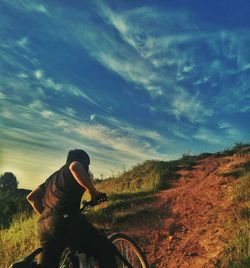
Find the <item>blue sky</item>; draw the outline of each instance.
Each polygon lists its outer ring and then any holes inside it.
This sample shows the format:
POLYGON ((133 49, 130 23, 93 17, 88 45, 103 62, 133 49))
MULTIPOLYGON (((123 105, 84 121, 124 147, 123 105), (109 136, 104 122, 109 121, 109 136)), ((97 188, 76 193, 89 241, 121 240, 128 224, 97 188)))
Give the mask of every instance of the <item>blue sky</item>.
POLYGON ((178 0, 160 1, 66 1, 0 0, 0 118, 1 122, 0 173, 11 171, 18 177, 20 187, 32 188, 43 181, 53 171, 64 164, 67 152, 70 148, 84 148, 92 158, 91 169, 96 177, 115 174, 147 159, 174 159, 180 157, 183 152, 199 153, 207 151, 212 152, 225 149, 237 142, 249 142, 250 84, 250 2, 241 0, 183 1, 178 0))

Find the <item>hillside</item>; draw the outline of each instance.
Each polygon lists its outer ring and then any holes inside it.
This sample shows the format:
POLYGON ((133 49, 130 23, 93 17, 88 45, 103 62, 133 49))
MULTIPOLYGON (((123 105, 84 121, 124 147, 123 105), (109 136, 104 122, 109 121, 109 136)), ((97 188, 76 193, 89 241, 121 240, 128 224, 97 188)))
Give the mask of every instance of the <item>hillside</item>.
MULTIPOLYGON (((92 213, 88 216, 98 225, 110 226, 111 231, 121 231, 130 235, 139 243, 148 259, 151 268, 183 268, 187 267, 198 268, 217 268, 221 267, 242 268, 249 267, 250 245, 249 241, 250 181, 250 145, 236 145, 233 149, 213 154, 207 153, 197 156, 183 155, 181 159, 173 161, 146 161, 123 173, 116 177, 101 181, 96 181, 98 189, 109 193, 109 201, 98 209, 99 217, 92 213)), ((37 245, 37 240, 33 239, 35 234, 36 217, 29 218, 21 217, 13 222, 8 230, 0 230, 1 246, 1 258, 5 268, 8 264, 33 250, 37 245)))
POLYGON ((142 194, 143 198, 139 199, 140 194, 130 196, 130 204, 125 211, 121 206, 116 206, 115 214, 119 216, 118 224, 113 224, 119 229, 126 232, 137 239, 138 243, 142 246, 152 268, 202 267, 249 267, 249 239, 247 229, 249 225, 244 229, 245 220, 240 217, 243 210, 249 219, 249 194, 250 147, 246 146, 238 149, 215 154, 206 154, 196 157, 188 157, 190 165, 184 165, 177 161, 178 167, 174 178, 167 178, 169 188, 152 194, 142 194), (226 254, 227 250, 232 250, 232 244, 237 237, 237 233, 243 229, 247 242, 244 237, 239 242, 248 255, 247 266, 236 264, 228 265, 234 253, 226 254), (241 193, 237 186, 241 181, 237 178, 245 174, 249 174, 246 179, 248 183, 246 188, 241 193), (238 196, 241 202, 236 202, 238 196), (245 194, 245 199, 240 197, 245 194), (247 244, 244 249, 244 243, 247 244))

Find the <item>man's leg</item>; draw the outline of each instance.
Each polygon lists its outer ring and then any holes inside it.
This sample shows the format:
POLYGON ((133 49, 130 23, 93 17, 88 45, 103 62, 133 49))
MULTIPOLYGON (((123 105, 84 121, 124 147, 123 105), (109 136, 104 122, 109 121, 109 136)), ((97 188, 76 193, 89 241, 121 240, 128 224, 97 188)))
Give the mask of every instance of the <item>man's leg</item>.
POLYGON ((59 266, 59 264, 60 258, 64 248, 59 245, 57 244, 59 243, 54 244, 50 242, 46 246, 45 244, 41 244, 44 250, 43 251, 39 256, 38 261, 39 267, 46 268, 58 268, 59 266))
POLYGON ((64 249, 64 244, 60 241, 59 237, 53 237, 49 231, 51 222, 51 217, 43 220, 39 222, 38 230, 40 242, 40 244, 43 249, 43 250, 39 255, 38 261, 39 267, 44 268, 58 268, 61 255, 64 249))
POLYGON ((69 244, 68 246, 75 249, 79 249, 83 251, 97 259, 101 268, 117 268, 116 260, 115 255, 115 250, 113 244, 95 228, 87 221, 85 217, 78 218, 74 219, 72 224, 70 224, 71 226, 67 233, 67 240, 69 244))

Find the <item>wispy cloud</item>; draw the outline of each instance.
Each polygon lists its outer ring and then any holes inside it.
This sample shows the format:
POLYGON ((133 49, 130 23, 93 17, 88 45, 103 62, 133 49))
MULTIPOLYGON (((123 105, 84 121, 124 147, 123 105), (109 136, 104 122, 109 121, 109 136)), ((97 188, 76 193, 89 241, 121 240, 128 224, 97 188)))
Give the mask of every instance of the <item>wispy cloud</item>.
MULTIPOLYGON (((200 121, 192 112, 199 112, 199 119, 203 116, 207 117, 213 115, 213 109, 222 108, 210 103, 201 105, 201 99, 203 92, 184 102, 182 98, 185 93, 187 98, 190 90, 183 87, 182 96, 178 96, 180 91, 178 86, 179 82, 188 81, 192 80, 195 87, 200 90, 197 86, 206 84, 213 87, 218 83, 221 87, 226 76, 235 75, 240 75, 241 79, 247 81, 244 73, 249 67, 249 53, 246 49, 250 38, 250 33, 246 30, 237 30, 233 32, 227 31, 219 31, 211 28, 209 32, 204 32, 201 27, 198 28, 195 22, 196 18, 186 12, 175 11, 171 10, 166 16, 166 10, 164 10, 164 14, 159 10, 151 8, 138 8, 134 10, 122 11, 116 13, 103 3, 100 7, 102 14, 106 19, 119 33, 124 41, 129 44, 138 52, 141 57, 140 59, 143 63, 139 68, 145 72, 140 72, 141 77, 150 77, 150 82, 141 83, 145 89, 151 92, 151 88, 158 88, 157 92, 164 96, 172 103, 173 110, 171 112, 179 116, 183 115, 194 122, 196 118, 200 121), (204 46, 210 52, 210 57, 205 56, 200 49, 204 46), (156 27, 159 21, 164 27, 164 31, 156 27), (177 28, 180 34, 175 34, 177 28), (146 27, 151 24, 151 27, 146 27)), ((242 103, 242 97, 249 93, 248 87, 239 85, 236 90, 229 86, 221 90, 221 93, 216 96, 218 103, 228 94, 236 95, 236 106, 239 110, 242 103)), ((126 69, 126 65, 113 64, 113 70, 126 75, 122 68, 126 69)), ((134 82, 140 82, 139 76, 135 76, 134 82)), ((223 109, 231 110, 230 105, 226 105, 223 109)), ((112 66, 112 61, 107 59, 103 62, 111 62, 110 66, 112 66)), ((249 110, 244 106, 241 111, 249 110)))
MULTIPOLYGON (((231 28, 225 29, 202 19, 189 9, 166 8, 162 3, 143 3, 139 7, 127 1, 121 9, 119 3, 114 6, 112 1, 79 2, 77 6, 60 2, 21 0, 3 1, 6 12, 0 17, 3 27, 1 33, 0 56, 1 62, 0 83, 1 119, 6 127, 2 135, 5 145, 5 153, 10 148, 11 153, 19 159, 14 163, 9 156, 5 156, 5 168, 7 162, 20 167, 29 161, 38 169, 40 159, 51 154, 42 164, 49 164, 57 152, 62 156, 72 147, 84 147, 94 157, 94 170, 108 174, 112 168, 124 164, 128 166, 148 158, 165 157, 165 151, 172 155, 185 146, 200 143, 215 148, 246 135, 247 125, 235 123, 239 114, 244 118, 249 113, 250 55, 249 51, 250 31, 246 29, 231 28), (21 159, 21 152, 15 152, 16 148, 23 150, 26 162, 21 159), (10 16, 13 11, 20 16, 10 16)), ((64 156, 55 163, 64 162, 64 156)))
POLYGON ((190 121, 194 123, 197 122, 202 122, 204 121, 204 117, 209 117, 213 115, 213 113, 212 109, 208 108, 203 105, 199 99, 199 98, 198 94, 194 95, 195 94, 192 95, 186 91, 182 88, 180 88, 180 87, 176 89, 176 95, 171 105, 172 105, 172 109, 169 111, 172 112, 179 120, 181 116, 186 118, 190 120, 190 121))
POLYGON ((23 11, 30 12, 37 12, 45 14, 48 14, 48 11, 45 5, 41 1, 25 0, 15 0, 9 1, 3 0, 3 2, 5 2, 13 7, 23 11))
POLYGON ((214 145, 221 145, 225 144, 226 141, 228 145, 238 141, 241 141, 241 138, 244 136, 242 132, 243 131, 239 131, 238 127, 224 121, 219 124, 218 127, 214 128, 204 127, 200 127, 194 135, 194 138, 204 141, 206 143, 214 145))
MULTIPOLYGON (((206 110, 202 107, 198 94, 190 100, 186 99, 190 94, 188 89, 179 90, 177 86, 179 81, 193 71, 194 63, 188 63, 189 58, 187 54, 180 54, 178 47, 181 43, 190 43, 196 38, 194 34, 186 34, 185 30, 192 28, 188 15, 184 13, 179 14, 185 23, 182 28, 183 34, 177 35, 173 35, 171 26, 168 25, 178 24, 172 13, 167 20, 160 21, 165 25, 169 31, 168 35, 163 35, 152 26, 148 32, 145 25, 149 25, 156 16, 164 17, 160 11, 148 8, 140 8, 135 10, 117 13, 113 12, 108 6, 101 4, 100 9, 101 15, 118 31, 122 38, 128 46, 126 51, 123 50, 123 54, 119 54, 117 50, 110 49, 108 53, 105 51, 98 51, 96 56, 102 63, 125 79, 131 81, 140 86, 147 91, 154 97, 159 96, 165 100, 165 104, 170 107, 168 110, 162 107, 157 107, 158 110, 166 111, 177 116, 184 116, 192 122, 196 120, 201 121, 201 117, 208 116, 212 114, 211 108, 206 110), (177 72, 173 78, 172 71, 169 72, 166 67, 171 68, 177 66, 177 72)), ((181 29, 181 25, 177 26, 181 29)))
POLYGON ((194 136, 197 139, 202 140, 211 144, 219 144, 221 143, 223 138, 214 131, 213 131, 210 129, 203 127, 201 128, 200 128, 194 136))
MULTIPOLYGON (((66 29, 74 40, 83 46, 85 50, 108 69, 117 74, 126 81, 133 83, 135 88, 139 88, 146 91, 151 96, 157 107, 163 113, 167 111, 179 118, 181 116, 185 117, 193 123, 198 119, 197 123, 207 118, 213 114, 213 110, 218 110, 218 106, 225 98, 225 90, 220 90, 221 94, 217 93, 215 103, 203 102, 203 92, 200 88, 205 85, 215 87, 221 85, 224 79, 223 72, 239 73, 236 66, 240 66, 240 70, 247 70, 247 52, 245 48, 248 37, 242 37, 237 44, 239 33, 227 31, 220 31, 210 28, 209 32, 204 31, 202 27, 197 25, 195 16, 187 11, 169 10, 164 12, 156 8, 144 7, 127 10, 113 10, 103 2, 95 3, 97 10, 93 10, 105 23, 99 24, 89 19, 90 15, 86 10, 83 14, 74 9, 70 10, 75 19, 67 17, 65 12, 55 10, 55 20, 51 15, 50 19, 53 25, 58 30, 57 35, 66 42, 65 35, 58 28, 66 20, 66 29), (179 96, 180 83, 185 83, 191 81, 193 88, 180 85, 187 96, 195 92, 195 98, 190 99, 189 104, 183 104, 179 96), (230 71, 221 57, 235 61, 237 65, 230 71), (193 104, 200 112, 203 107, 205 112, 199 113, 199 118, 192 113, 197 109, 189 109, 193 104), (166 106, 172 107, 172 111, 156 104, 159 97, 166 106), (210 54, 209 58, 202 53, 201 47, 205 47, 210 54), (223 55, 218 54, 222 46, 223 55), (83 21, 88 27, 82 27, 83 21), (179 33, 175 33, 177 28, 179 33)), ((61 85, 54 82, 52 78, 47 78, 46 82, 48 87, 59 90, 61 85)), ((80 93, 75 88, 71 88, 71 92, 80 93)), ((82 97, 88 98, 87 94, 81 93, 82 97)), ((229 111, 231 107, 224 106, 229 111)), ((241 109, 245 111, 246 107, 241 109)))

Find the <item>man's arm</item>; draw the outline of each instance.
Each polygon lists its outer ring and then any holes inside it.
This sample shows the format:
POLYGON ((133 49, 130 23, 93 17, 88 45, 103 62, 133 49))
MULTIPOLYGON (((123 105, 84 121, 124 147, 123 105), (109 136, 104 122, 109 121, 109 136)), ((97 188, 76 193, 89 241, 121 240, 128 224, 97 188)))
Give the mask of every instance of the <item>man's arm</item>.
POLYGON ((42 187, 39 187, 35 189, 26 197, 28 201, 36 212, 40 215, 42 212, 44 208, 42 204, 43 192, 43 191, 42 187))
POLYGON ((90 195, 92 200, 96 198, 97 196, 101 194, 101 192, 97 191, 93 183, 93 182, 86 171, 85 170, 83 166, 80 162, 75 161, 70 164, 69 168, 72 174, 78 183, 84 188, 89 191, 90 195))

